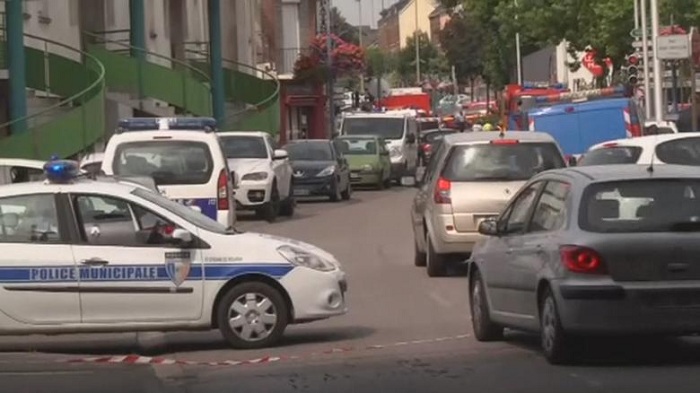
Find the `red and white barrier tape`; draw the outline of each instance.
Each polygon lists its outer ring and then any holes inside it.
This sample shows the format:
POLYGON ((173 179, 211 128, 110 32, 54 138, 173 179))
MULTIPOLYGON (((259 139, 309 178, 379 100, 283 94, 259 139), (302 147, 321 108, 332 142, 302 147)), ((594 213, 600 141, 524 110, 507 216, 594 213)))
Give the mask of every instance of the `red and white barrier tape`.
POLYGON ((136 355, 104 356, 102 357, 90 357, 75 359, 64 360, 61 362, 71 363, 125 364, 175 365, 204 366, 238 366, 247 365, 264 364, 290 360, 294 360, 338 353, 357 352, 363 350, 374 350, 413 345, 433 343, 465 339, 470 336, 466 334, 456 336, 398 342, 381 345, 372 345, 364 347, 344 347, 334 348, 323 351, 310 353, 305 355, 273 356, 267 356, 259 358, 244 360, 228 360, 211 362, 180 360, 171 358, 155 357, 151 357, 136 355))

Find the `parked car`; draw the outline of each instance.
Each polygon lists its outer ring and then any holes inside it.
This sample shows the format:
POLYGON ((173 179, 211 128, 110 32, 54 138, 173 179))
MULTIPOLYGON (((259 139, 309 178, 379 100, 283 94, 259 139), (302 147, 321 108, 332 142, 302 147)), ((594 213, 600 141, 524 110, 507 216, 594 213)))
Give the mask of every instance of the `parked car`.
POLYGON ((635 138, 626 138, 605 142, 591 147, 579 161, 578 166, 621 164, 634 164, 647 165, 653 162, 657 164, 674 164, 700 166, 700 132, 696 133, 676 133, 653 135, 635 138))
POLYGON ((350 178, 350 172, 348 163, 344 156, 336 148, 332 141, 323 139, 292 141, 282 148, 288 152, 293 170, 293 194, 298 197, 319 196, 328 196, 332 202, 351 199, 352 189, 350 178))
POLYGON ((441 140, 446 135, 453 134, 459 131, 455 129, 445 128, 432 129, 421 132, 419 139, 418 155, 420 164, 425 167, 429 162, 437 142, 441 140))
POLYGON ((384 139, 373 135, 362 136, 345 136, 336 138, 336 147, 341 151, 348 162, 350 169, 350 180, 353 185, 364 186, 372 186, 381 189, 391 186, 391 163, 384 139))
POLYGON ((292 191, 292 169, 286 151, 275 148, 276 144, 270 135, 264 132, 222 132, 218 134, 229 168, 236 173, 238 180, 235 195, 237 210, 253 210, 261 218, 271 222, 275 220, 279 214, 286 216, 292 216, 296 205, 292 191))
POLYGON ((565 363, 575 360, 572 349, 581 336, 617 334, 684 335, 700 332, 700 281, 698 232, 700 228, 700 175, 694 166, 660 165, 649 171, 646 165, 610 165, 572 168, 546 172, 533 177, 511 201, 498 217, 485 220, 479 224, 479 232, 486 237, 473 251, 469 271, 470 302, 474 335, 480 341, 499 340, 505 327, 540 332, 543 354, 552 363, 565 363), (631 216, 625 216, 624 205, 634 206, 631 216))
POLYGON ((448 264, 455 262, 461 262, 469 256, 474 246, 482 237, 477 231, 480 221, 496 216, 510 199, 530 177, 545 170, 566 167, 560 148, 549 134, 534 132, 474 132, 453 134, 445 136, 426 170, 414 200, 411 212, 413 227, 416 266, 427 266, 427 272, 430 277, 445 275, 448 264))
POLYGON ((43 161, 27 159, 5 158, 0 158, 0 185, 38 181, 43 180, 45 176, 43 169, 45 162, 43 161))

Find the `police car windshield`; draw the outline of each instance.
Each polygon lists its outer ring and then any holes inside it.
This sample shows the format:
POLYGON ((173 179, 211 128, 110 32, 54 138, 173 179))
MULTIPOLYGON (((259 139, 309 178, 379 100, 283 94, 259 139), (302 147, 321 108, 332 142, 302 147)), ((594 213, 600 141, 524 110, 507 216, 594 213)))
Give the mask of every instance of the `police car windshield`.
POLYGON ((115 175, 130 176, 143 176, 152 177, 158 185, 191 184, 207 184, 211 178, 213 169, 212 157, 207 144, 199 142, 157 140, 159 141, 144 141, 125 143, 118 146, 113 164, 113 171, 115 175))
POLYGON ((236 232, 228 230, 225 226, 213 220, 201 213, 191 208, 173 201, 164 197, 159 194, 139 188, 132 191, 132 194, 159 206, 180 217, 187 221, 191 224, 207 231, 219 234, 235 234, 236 232))
POLYGON ((268 159, 268 150, 263 138, 258 136, 242 136, 231 136, 221 137, 220 140, 223 151, 227 159, 268 159))
POLYGON ((355 118, 351 117, 345 118, 343 122, 343 126, 342 135, 374 135, 382 137, 385 139, 401 139, 404 134, 404 129, 405 119, 401 117, 381 117, 377 116, 375 117, 355 118))

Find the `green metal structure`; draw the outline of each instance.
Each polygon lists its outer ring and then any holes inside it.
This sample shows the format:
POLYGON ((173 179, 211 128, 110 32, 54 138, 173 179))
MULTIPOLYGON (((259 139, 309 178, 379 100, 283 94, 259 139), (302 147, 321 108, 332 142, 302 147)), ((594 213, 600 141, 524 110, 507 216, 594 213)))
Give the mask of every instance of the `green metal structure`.
POLYGON ((101 63, 90 54, 61 43, 25 33, 25 41, 31 43, 32 47, 25 46, 27 87, 42 92, 42 97, 51 104, 23 118, 8 122, 0 125, 0 156, 10 158, 23 158, 48 159, 54 154, 64 157, 73 156, 86 149, 105 135, 105 70, 101 63), (28 127, 27 132, 10 136, 9 131, 12 124, 19 121, 26 122, 28 127))

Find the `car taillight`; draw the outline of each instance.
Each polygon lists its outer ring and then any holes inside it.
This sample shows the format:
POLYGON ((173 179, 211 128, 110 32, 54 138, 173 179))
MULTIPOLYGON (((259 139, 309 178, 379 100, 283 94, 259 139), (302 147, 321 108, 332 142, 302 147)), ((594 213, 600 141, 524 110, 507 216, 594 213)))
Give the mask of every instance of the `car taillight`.
POLYGON ((599 253, 592 249, 585 247, 573 245, 565 245, 560 247, 560 253, 562 262, 566 268, 570 271, 578 273, 599 274, 604 274, 606 271, 602 258, 599 253))
POLYGON ((217 210, 229 210, 229 201, 228 178, 228 174, 224 168, 220 173, 217 183, 217 210))
POLYGON ((440 177, 437 182, 437 183, 434 195, 434 202, 437 204, 451 204, 450 190, 451 192, 451 181, 442 177, 440 177))

